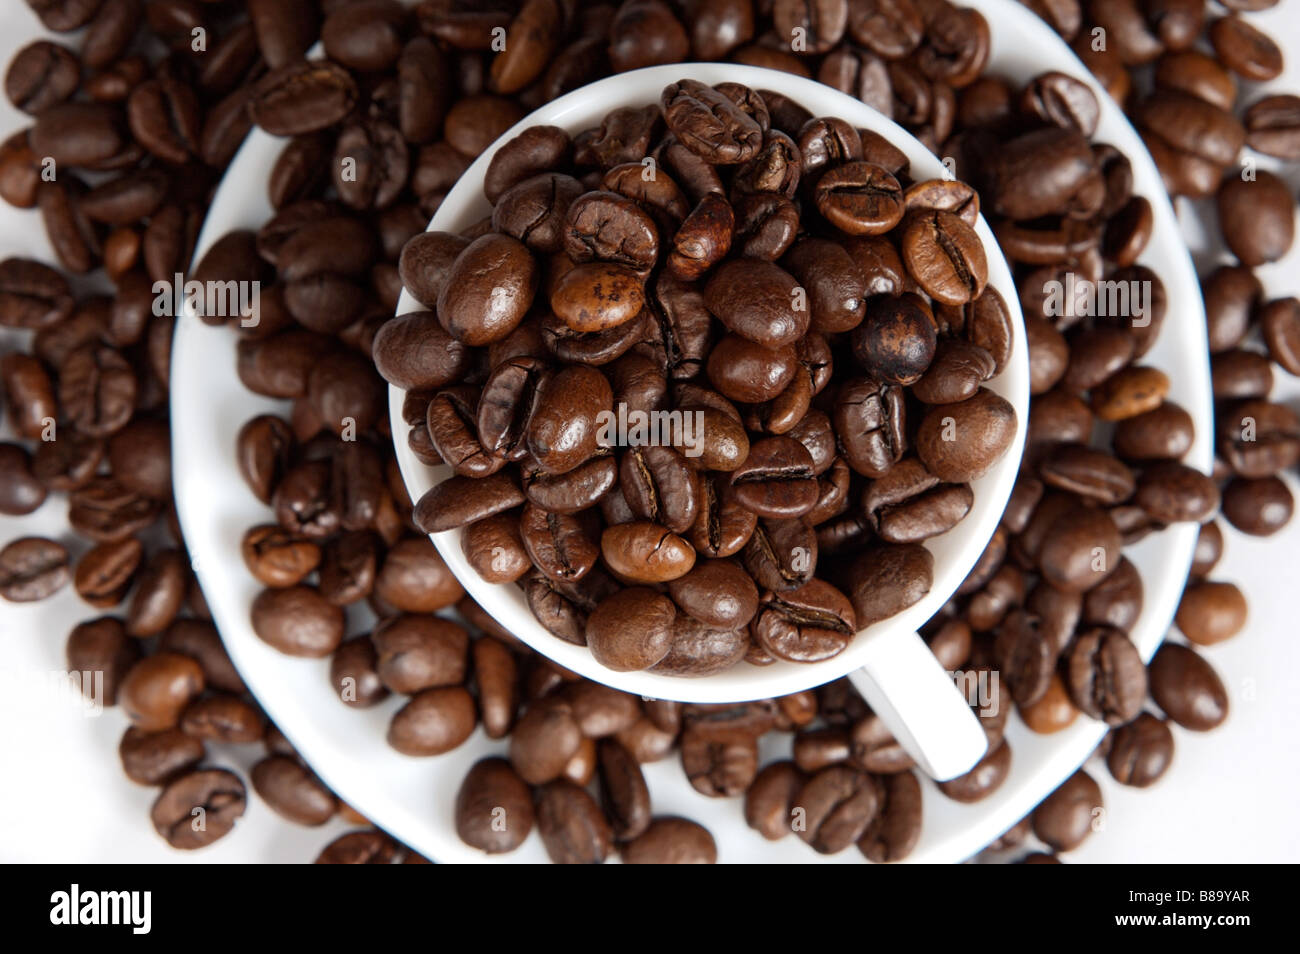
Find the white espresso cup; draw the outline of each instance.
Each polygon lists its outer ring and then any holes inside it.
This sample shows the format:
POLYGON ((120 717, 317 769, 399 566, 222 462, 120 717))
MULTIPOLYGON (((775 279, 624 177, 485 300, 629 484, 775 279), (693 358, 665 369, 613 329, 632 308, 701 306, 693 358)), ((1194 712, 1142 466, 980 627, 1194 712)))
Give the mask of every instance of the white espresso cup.
MULTIPOLYGON (((460 529, 431 534, 432 541, 468 593, 504 627, 536 651, 583 677, 644 697, 694 703, 733 703, 787 695, 847 676, 922 770, 939 781, 969 772, 987 750, 986 737, 966 697, 958 690, 953 674, 944 671, 917 632, 959 588, 997 528, 1018 473, 1029 407, 1028 353, 1016 286, 990 229, 981 217, 975 226, 988 258, 988 285, 1000 293, 1011 316, 1014 338, 1010 361, 987 386, 1011 403, 1018 417, 1015 438, 1003 457, 982 477, 972 482, 975 503, 963 521, 950 531, 924 543, 935 559, 930 593, 903 612, 859 631, 846 649, 834 658, 806 665, 781 661, 762 667, 743 663, 726 672, 697 678, 611 670, 598 663, 587 648, 558 639, 535 620, 518 586, 485 582, 464 558, 460 529)), ((563 96, 536 110, 502 136, 470 165, 435 213, 428 230, 459 233, 491 212, 483 191, 484 176, 495 151, 528 127, 555 125, 573 133, 596 126, 611 109, 658 103, 664 87, 686 77, 712 85, 728 81, 782 94, 817 116, 833 116, 882 135, 907 155, 913 181, 951 177, 942 162, 902 128, 858 100, 819 83, 779 71, 731 64, 696 63, 652 67, 611 76, 563 96)), ((413 502, 451 475, 450 467, 428 467, 410 452, 402 409, 406 392, 390 385, 390 413, 396 454, 405 483, 413 502)), ((403 291, 397 314, 426 310, 403 291)))

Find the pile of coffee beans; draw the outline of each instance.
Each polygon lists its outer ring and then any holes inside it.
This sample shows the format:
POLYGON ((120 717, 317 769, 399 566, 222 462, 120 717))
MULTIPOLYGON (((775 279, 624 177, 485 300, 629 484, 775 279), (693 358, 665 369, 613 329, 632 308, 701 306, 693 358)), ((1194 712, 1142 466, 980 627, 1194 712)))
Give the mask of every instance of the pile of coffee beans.
MULTIPOLYGON (((41 599, 72 587, 98 613, 68 637, 69 669, 102 671, 133 721, 121 751, 129 775, 156 786, 159 833, 179 847, 216 840, 242 812, 243 781, 213 763, 208 743, 262 740, 252 787, 287 819, 366 821, 332 796, 256 709, 210 623, 172 514, 165 391, 173 316, 152 314, 152 284, 184 270, 214 182, 252 124, 290 137, 267 189, 278 214, 274 226, 225 241, 192 277, 279 281, 264 289, 258 322, 241 330, 240 378, 259 392, 292 401, 284 417, 250 422, 239 444, 252 491, 276 506, 243 550, 260 580, 259 633, 289 650, 331 657, 335 686, 350 705, 392 693, 410 696, 391 738, 413 751, 438 750, 480 721, 509 757, 480 764, 446 808, 469 845, 507 851, 530 818, 555 859, 711 860, 712 841, 696 824, 654 816, 633 771, 638 764, 681 749, 683 769, 705 794, 743 796, 750 826, 772 838, 792 831, 823 852, 856 845, 874 861, 904 857, 919 835, 920 785, 897 744, 846 682, 742 708, 621 700, 525 650, 462 595, 414 521, 391 455, 381 380, 370 365, 407 277, 405 264, 440 273, 469 243, 508 236, 537 262, 538 301, 553 308, 565 217, 549 213, 593 191, 618 196, 648 216, 663 254, 654 276, 639 273, 646 246, 603 252, 597 227, 573 265, 615 264, 688 331, 708 300, 660 289, 696 284, 751 257, 834 299, 837 276, 825 260, 840 222, 821 208, 799 134, 809 117, 787 102, 720 91, 751 122, 766 107, 767 162, 714 193, 677 168, 693 156, 689 141, 639 139, 646 117, 624 114, 567 144, 544 130, 512 150, 487 183, 494 204, 540 171, 556 193, 521 190, 499 219, 404 263, 401 254, 472 159, 535 106, 608 73, 687 60, 726 60, 784 69, 849 92, 907 127, 969 182, 1015 268, 1027 318, 1034 395, 1023 475, 999 533, 957 598, 926 628, 946 667, 985 682, 978 709, 992 753, 944 796, 972 801, 1006 778, 1011 753, 1001 736, 1013 702, 1034 731, 1055 731, 1082 712, 1113 725, 1098 754, 1123 785, 1150 785, 1173 757, 1171 723, 1194 732, 1220 725, 1229 710, 1224 684, 1197 650, 1239 634, 1248 611, 1234 584, 1210 579, 1225 540, 1218 511, 1233 528, 1260 535, 1291 518, 1292 495, 1281 477, 1300 457, 1300 430, 1293 412, 1269 398, 1276 367, 1300 374, 1300 307, 1294 298, 1268 299, 1253 270, 1287 252, 1294 198, 1275 174, 1239 159, 1296 161, 1296 97, 1253 94, 1251 85, 1280 72, 1277 46, 1246 21, 1264 3, 1230 4, 1226 15, 1197 0, 1031 3, 1129 110, 1175 195, 1205 198, 1232 257, 1204 275, 1216 398, 1218 461, 1213 483, 1180 464, 1194 425, 1144 358, 1159 330, 1163 301, 1117 320, 1048 313, 1045 283, 1068 273, 1152 284, 1160 281, 1138 261, 1150 233, 1150 208, 1127 184, 1127 160, 1109 145, 1089 143, 1097 104, 1059 73, 1017 87, 985 74, 990 25, 976 12, 939 0, 423 3, 411 10, 389 0, 29 2, 51 31, 85 29, 78 47, 42 40, 19 52, 6 73, 5 94, 34 119, 0 145, 0 197, 39 211, 61 270, 23 258, 0 262, 0 323, 27 339, 0 357, 7 425, 24 441, 0 445, 0 513, 32 513, 51 493, 64 493, 84 549, 69 539, 19 539, 0 550, 0 597, 41 599), (1146 668, 1123 635, 1142 609, 1141 582, 1122 545, 1177 520, 1203 522, 1188 588, 1175 623, 1192 646, 1169 641, 1146 668), (707 242, 670 243, 689 218, 706 240, 719 231, 713 215, 732 214, 731 243, 719 265, 707 242), (792 733, 792 758, 760 767, 755 744, 764 732, 792 733), (485 825, 482 798, 509 797, 508 832, 485 825), (303 53, 323 39, 327 59, 306 62, 303 53), (458 607, 459 621, 441 619, 430 606, 458 607), (661 183, 639 178, 652 158, 661 183)), ((673 403, 719 392, 740 416, 698 400, 710 425, 739 424, 716 464, 793 433, 772 427, 801 408, 814 436, 836 433, 832 389, 728 397, 708 369, 719 340, 659 334, 597 365, 619 331, 529 316, 495 345, 455 339, 456 329, 424 321, 428 341, 449 341, 443 353, 412 352, 403 375, 460 362, 438 417, 484 446, 464 388, 483 389, 490 378, 483 355, 535 327, 516 357, 542 357, 562 373, 630 367, 611 393, 652 395, 661 376, 673 403)), ((922 530, 929 504, 960 504, 960 487, 909 455, 866 478, 843 453, 816 477, 826 487, 853 488, 815 537, 824 567, 835 553, 922 530)), ((1054 861, 1090 832, 1098 785, 1082 770, 990 848, 1054 861)), ((910 385, 908 409, 939 403, 936 368, 969 386, 984 379, 968 344, 997 355, 978 309, 931 306, 937 328, 931 370, 910 385)), ((350 864, 424 860, 374 829, 347 833, 317 860, 350 864)), ((479 567, 506 577, 535 565, 518 527, 495 515, 466 535, 511 558, 479 567)), ((442 456, 427 425, 440 382, 406 384, 413 449, 432 462, 442 456)), ((827 152, 823 164, 878 165, 897 180, 885 142, 857 139, 861 157, 827 152)), ((845 335, 840 371, 866 372, 850 330, 814 327, 811 335, 845 335)), ((869 249, 878 236, 842 237, 831 245, 869 249)))
POLYGON ((418 419, 409 442, 426 462, 446 462, 454 473, 416 502, 414 521, 428 533, 463 528, 466 559, 490 582, 520 582, 535 617, 558 638, 587 647, 606 668, 705 677, 742 663, 818 662, 842 653, 860 627, 888 618, 930 592, 933 559, 921 543, 955 527, 974 504, 970 484, 1001 459, 1016 432, 1015 410, 984 384, 1002 370, 1012 346, 1007 306, 987 282, 987 259, 974 227, 980 202, 973 188, 956 180, 911 180, 906 158, 881 136, 832 117, 814 117, 784 97, 731 83, 711 87, 685 78, 666 87, 658 105, 619 108, 573 138, 557 127, 534 126, 500 147, 486 176, 492 226, 473 239, 444 232, 424 232, 407 241, 398 270, 407 289, 429 309, 398 316, 378 330, 372 350, 381 373, 406 391, 418 419), (836 564, 817 562, 821 537, 831 542, 836 564), (640 419, 642 432, 615 425, 640 419))

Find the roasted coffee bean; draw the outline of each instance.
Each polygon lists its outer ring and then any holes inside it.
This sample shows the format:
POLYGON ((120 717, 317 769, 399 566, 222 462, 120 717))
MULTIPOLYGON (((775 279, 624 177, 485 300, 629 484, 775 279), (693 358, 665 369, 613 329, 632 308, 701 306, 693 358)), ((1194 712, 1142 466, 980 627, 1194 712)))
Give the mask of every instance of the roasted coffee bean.
POLYGON ((758 611, 758 592, 751 577, 734 562, 727 560, 706 560, 698 562, 691 571, 668 584, 669 593, 680 610, 708 626, 720 629, 734 629, 746 627, 758 611))
POLYGON ((149 732, 130 726, 123 735, 118 747, 120 761, 127 777, 138 784, 156 786, 163 785, 180 774, 196 767, 204 759, 205 747, 201 740, 175 728, 149 732))
POLYGON ((1220 496, 1218 489, 1210 478, 1191 468, 1175 462, 1159 462, 1143 470, 1139 477, 1133 501, 1158 523, 1189 521, 1202 522, 1212 517, 1218 508, 1220 496))
POLYGON ((204 696, 189 703, 181 714, 179 726, 184 733, 201 740, 234 744, 247 744, 261 740, 265 730, 264 720, 258 709, 236 696, 222 693, 204 696))
POLYGON ((712 836, 703 826, 683 818, 667 817, 654 819, 643 832, 629 841, 620 848, 621 860, 626 864, 715 864, 717 859, 717 846, 712 836))
POLYGON ((1213 354, 1229 350, 1237 346, 1245 335, 1250 323, 1252 310, 1263 294, 1259 281, 1248 268, 1237 266, 1222 266, 1202 280, 1202 292, 1205 302, 1209 334, 1209 350, 1213 354))
POLYGON ((300 825, 315 826, 326 824, 338 811, 338 800, 307 768, 294 759, 279 755, 273 755, 255 764, 250 773, 250 780, 255 791, 280 816, 300 825))
POLYGON ((453 622, 435 617, 404 615, 386 619, 377 626, 371 635, 371 642, 376 652, 376 672, 385 686, 392 691, 412 696, 425 688, 460 685, 466 677, 469 636, 466 630, 453 622))
POLYGON ((1229 707, 1227 691, 1213 668, 1191 648, 1166 642, 1150 662, 1149 672, 1151 696, 1169 718, 1184 728, 1196 731, 1207 731, 1218 726, 1226 719, 1229 707))
POLYGON ((387 734, 388 743, 400 753, 412 756, 429 756, 442 754, 461 745, 471 735, 476 723, 475 701, 463 687, 444 687, 425 690, 411 697, 410 701, 393 716, 387 734))
POLYGON ((809 778, 795 798, 795 805, 805 810, 806 828, 796 833, 819 853, 833 854, 858 841, 880 810, 881 790, 876 778, 848 766, 831 766, 809 778))
POLYGON ((1095 781, 1083 770, 1079 770, 1044 800, 1032 813, 1034 834, 1056 851, 1067 851, 1078 847, 1094 829, 1094 819, 1104 810, 1101 790, 1095 781))
POLYGON ((614 739, 603 739, 598 746, 598 767, 601 803, 615 839, 619 841, 629 841, 643 834, 651 826, 651 806, 649 792, 639 765, 627 749, 614 739))
POLYGON ((1046 485, 1072 492, 1081 497, 1104 504, 1118 503, 1128 498, 1134 491, 1135 479, 1128 467, 1105 452, 1075 444, 1066 444, 1056 448, 1039 466, 1039 474, 1046 485))
POLYGON ((1021 610, 1014 610, 1004 619, 999 627, 993 649, 995 661, 1007 682, 1017 706, 1030 707, 1042 699, 1049 687, 1056 659, 1053 646, 1040 630, 1037 618, 1021 610))
POLYGON ((145 564, 138 578, 128 606, 126 622, 129 634, 140 639, 157 635, 167 628, 177 616, 183 606, 190 578, 189 562, 182 551, 174 549, 156 551, 145 564))
POLYGON ((761 521, 754 527, 741 553, 742 563, 760 587, 778 592, 794 590, 809 582, 815 574, 817 561, 817 533, 801 518, 761 521))
POLYGON ((798 286, 794 277, 776 265, 758 260, 743 258, 729 261, 718 269, 705 285, 705 302, 711 312, 732 332, 749 340, 773 349, 789 345, 801 338, 808 328, 809 316, 807 309, 795 309, 798 286))
POLYGON ((74 54, 61 45, 43 40, 31 43, 19 50, 10 61, 5 77, 5 91, 11 103, 19 109, 31 115, 37 115, 43 110, 66 100, 76 91, 80 78, 80 67, 74 54))
POLYGON ((1162 777, 1172 761, 1174 750, 1174 738, 1166 722, 1151 714, 1143 712, 1133 721, 1112 731, 1106 761, 1113 778, 1122 784, 1142 788, 1152 785, 1162 777))
POLYGON ((102 693, 100 700, 104 705, 114 705, 124 678, 141 656, 140 643, 128 637, 121 621, 110 616, 81 622, 69 634, 66 647, 66 658, 69 672, 82 673, 81 684, 83 694, 102 693))
POLYGON ((164 788, 151 808, 151 819, 156 830, 173 848, 188 850, 204 847, 220 839, 230 832, 246 808, 246 792, 242 781, 233 773, 219 769, 201 769, 177 777, 164 788))
POLYGON ((958 403, 932 407, 922 419, 917 436, 917 452, 928 470, 942 480, 964 483, 982 476, 1000 459, 1012 442, 1018 424, 1014 408, 1002 397, 981 387, 976 395, 958 403))
POLYGON ((0 597, 13 602, 31 602, 49 598, 69 582, 71 576, 68 551, 56 541, 39 537, 24 537, 12 541, 0 550, 0 597))
POLYGON ((676 611, 671 601, 645 587, 631 587, 606 598, 591 614, 586 626, 586 641, 597 661, 609 668, 619 671, 632 671, 652 667, 666 656, 671 648, 676 611))
POLYGON ((251 616, 253 628, 259 637, 280 651, 289 655, 320 658, 330 655, 338 646, 344 636, 344 616, 341 609, 325 600, 315 588, 299 584, 290 587, 264 590, 253 602, 251 616))
POLYGON ((603 862, 612 849, 613 834, 597 803, 584 789, 567 780, 557 780, 546 783, 537 793, 536 804, 537 827, 549 856, 553 862, 561 864, 586 864, 603 862))
POLYGON ((510 762, 521 778, 531 784, 541 784, 559 778, 564 772, 567 764, 578 751, 583 737, 572 707, 568 702, 557 698, 548 698, 532 705, 519 720, 510 736, 510 762))
POLYGON ((377 654, 369 637, 364 636, 342 642, 332 653, 330 668, 330 682, 344 704, 358 708, 366 708, 376 704, 388 696, 388 691, 382 683, 377 670, 377 654))
POLYGON ((3 387, 3 395, 13 427, 18 436, 30 440, 39 440, 48 433, 59 415, 52 379, 39 360, 29 355, 10 353, 0 358, 0 383, 3 387))
POLYGON ((856 616, 856 627, 864 628, 895 615, 922 599, 929 592, 933 579, 933 556, 919 544, 885 544, 873 548, 857 558, 851 566, 850 577, 853 581, 850 596, 856 616))
POLYGON ((1184 591, 1175 618, 1178 627, 1191 642, 1200 645, 1212 645, 1235 636, 1244 628, 1247 618, 1247 604, 1244 596, 1236 585, 1225 582, 1200 581, 1189 584, 1184 591))
POLYGON ((1118 566, 1105 580, 1090 589, 1084 597, 1082 618, 1085 623, 1109 625, 1124 631, 1131 631, 1141 613, 1144 597, 1142 580, 1135 566, 1126 558, 1122 557, 1118 566))
POLYGON ((201 664, 207 687, 237 694, 246 693, 246 687, 226 652, 215 626, 206 621, 194 619, 181 619, 172 623, 159 639, 158 649, 191 657, 201 664))
POLYGON ((745 818, 748 825, 769 840, 778 840, 792 831, 792 811, 796 805, 796 799, 805 781, 805 776, 792 761, 770 762, 756 777, 745 793, 745 818))
POLYGON ((124 676, 119 687, 118 700, 127 716, 135 726, 145 731, 156 731, 176 726, 186 705, 201 693, 204 687, 204 676, 199 663, 190 657, 170 652, 157 652, 138 661, 124 676))
POLYGON ((33 471, 33 461, 21 445, 4 443, 0 447, 0 513, 15 516, 25 515, 38 509, 45 500, 48 492, 46 487, 33 471))
POLYGON ((692 786, 701 794, 711 797, 730 797, 742 794, 753 782, 757 773, 758 754, 754 735, 741 729, 693 726, 685 729, 680 739, 682 768, 692 786))
POLYGON ((661 97, 664 119, 669 129, 679 142, 696 154, 715 164, 734 164, 751 160, 762 147, 762 130, 754 119, 747 115, 724 94, 694 80, 681 80, 665 88, 661 97))
POLYGON ((1071 700, 1067 689, 1059 674, 1053 674, 1043 695, 1033 703, 1019 708, 1022 719, 1031 730, 1040 734, 1049 734, 1061 731, 1074 723, 1080 713, 1071 700))
POLYGON ((294 435, 286 421, 273 415, 260 415, 251 419, 240 428, 235 449, 239 465, 239 470, 252 493, 263 503, 268 503, 289 467, 294 445, 294 435))
POLYGON ((849 235, 877 235, 890 231, 901 221, 905 207, 902 188, 897 179, 884 169, 866 161, 854 160, 832 167, 817 180, 814 197, 818 211, 834 226, 849 235))
POLYGON ((977 802, 993 794, 1001 786, 1010 770, 1011 750, 1007 742, 1001 741, 967 773, 956 778, 938 783, 939 790, 947 797, 962 803, 977 802))
POLYGON ((883 792, 883 803, 857 843, 859 850, 870 860, 877 863, 900 861, 910 854, 919 840, 921 831, 922 797, 921 789, 914 773, 906 771, 886 776, 880 782, 883 792))
POLYGON ((1281 51, 1271 39, 1239 16, 1232 15, 1215 20, 1208 28, 1208 37, 1218 58, 1227 67, 1245 79, 1257 82, 1264 82, 1275 78, 1282 72, 1283 60, 1281 51))
POLYGON ((1248 145, 1257 151, 1284 159, 1294 160, 1300 156, 1300 98, 1289 94, 1277 94, 1260 98, 1246 110, 1244 117, 1248 145))
POLYGON ((1113 439, 1114 450, 1121 456, 1133 460, 1178 460, 1190 450, 1194 436, 1194 426, 1191 416, 1181 406, 1165 401, 1157 408, 1120 421, 1116 427, 1113 439))
POLYGON ((1097 626, 1084 631, 1076 639, 1067 656, 1068 685, 1072 699, 1082 712, 1113 726, 1122 725, 1135 717, 1140 710, 1147 690, 1146 671, 1134 645, 1122 631, 1106 626, 1097 626))
MULTIPOLYGON (((400 852, 400 846, 394 841, 382 832, 375 830, 349 832, 337 838, 324 848, 315 860, 315 864, 393 864, 400 852)), ((340 805, 340 814, 346 814, 343 810, 344 806, 340 805)))
POLYGON ((1233 527, 1242 532, 1257 536, 1269 536, 1281 529, 1289 523, 1294 511, 1294 498, 1288 486, 1276 475, 1259 478, 1234 478, 1224 487, 1222 499, 1223 515, 1233 527))
POLYGON ((271 70, 257 82, 248 105, 249 115, 254 123, 273 135, 296 136, 324 129, 340 121, 350 113, 359 97, 354 79, 344 69, 327 61, 304 61, 288 62, 271 70))
POLYGON ((456 834, 467 844, 490 854, 509 852, 520 846, 532 830, 534 822, 533 800, 527 786, 502 758, 488 758, 477 762, 465 777, 457 794, 455 809, 456 834))
POLYGON ((973 505, 973 494, 968 486, 943 483, 927 471, 918 459, 909 458, 900 462, 871 484, 863 497, 862 508, 880 538, 891 543, 915 543, 946 532, 962 520, 973 505))
POLYGON ((1237 176, 1226 177, 1216 195, 1219 224, 1226 244, 1243 265, 1253 267, 1278 260, 1290 249, 1294 238, 1295 203, 1288 186, 1281 178, 1259 169, 1249 181, 1237 176))

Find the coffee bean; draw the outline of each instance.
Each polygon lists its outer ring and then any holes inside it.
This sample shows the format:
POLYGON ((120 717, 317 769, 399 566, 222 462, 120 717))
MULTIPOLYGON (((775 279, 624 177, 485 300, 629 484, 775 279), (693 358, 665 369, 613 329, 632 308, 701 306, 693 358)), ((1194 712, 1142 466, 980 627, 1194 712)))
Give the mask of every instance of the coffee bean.
POLYGON ((307 768, 293 759, 278 755, 274 755, 255 763, 249 775, 255 792, 279 815, 297 824, 309 826, 320 826, 333 818, 338 808, 337 799, 307 768))
POLYGON ((856 616, 856 628, 864 628, 895 615, 920 600, 929 592, 933 576, 933 556, 919 544, 887 544, 872 549, 857 558, 851 568, 850 577, 853 581, 850 596, 856 616))
POLYGON ((1097 626, 1084 631, 1077 637, 1067 656, 1068 686, 1073 701, 1085 714, 1114 726, 1128 722, 1139 713, 1147 688, 1146 672, 1136 648, 1123 632, 1107 626, 1097 626))
POLYGON ((1243 265, 1252 267, 1280 259, 1290 248, 1294 238, 1294 202, 1290 190, 1284 181, 1267 171, 1259 170, 1250 182, 1236 176, 1227 176, 1216 195, 1219 224, 1228 247, 1243 265))
POLYGON ((537 826, 548 855, 555 864, 586 864, 603 862, 612 848, 612 833, 595 800, 582 788, 567 780, 557 780, 545 784, 538 792, 536 802, 537 826))
POLYGON ((413 696, 407 704, 395 713, 390 723, 387 735, 388 743, 401 754, 413 756, 429 756, 442 754, 461 745, 471 735, 476 723, 475 701, 466 690, 460 687, 444 687, 425 690, 413 696))
POLYGON ((12 541, 0 550, 0 597, 13 602, 29 602, 47 599, 67 584, 71 576, 68 551, 56 541, 39 537, 24 537, 12 541))
POLYGON ((1112 777, 1122 784, 1145 788, 1157 782, 1164 774, 1172 760, 1174 749, 1174 738, 1166 722, 1151 714, 1143 712, 1133 721, 1112 731, 1106 761, 1112 777))
POLYGON ((398 610, 410 613, 432 613, 451 605, 463 595, 464 591, 432 543, 427 538, 407 537, 389 548, 375 582, 375 593, 381 599, 398 610))
POLYGON ((1235 636, 1244 628, 1247 618, 1247 605, 1244 595, 1235 584, 1224 582, 1201 581, 1189 584, 1184 591, 1174 621, 1188 639, 1197 645, 1212 645, 1235 636))
POLYGON ((1292 493, 1285 483, 1276 475, 1259 478, 1233 478, 1223 490, 1222 503, 1224 516, 1233 527, 1242 532, 1257 536, 1270 536, 1288 524, 1294 511, 1294 499, 1292 493))
POLYGON ((194 771, 176 778, 164 788, 151 808, 151 819, 156 830, 173 848, 188 850, 204 847, 220 839, 230 832, 246 808, 246 792, 242 781, 232 773, 218 768, 194 771))
POLYGON ((809 320, 808 308, 796 309, 796 291, 799 287, 792 275, 775 265, 754 259, 743 258, 732 260, 719 267, 705 286, 705 302, 709 309, 727 329, 743 338, 774 349, 794 343, 807 331, 809 320))
POLYGON ((383 684, 393 692, 412 695, 428 688, 459 685, 465 680, 469 636, 467 631, 455 623, 435 617, 404 615, 383 620, 371 634, 371 642, 377 654, 376 671, 383 684))
POLYGON ((807 827, 795 833, 820 853, 833 855, 859 840, 880 810, 881 790, 874 777, 847 766, 833 766, 824 769, 807 780, 795 798, 795 806, 804 809, 807 827))
POLYGON ((1032 813, 1034 834, 1056 851, 1067 851, 1078 847, 1093 830, 1095 818, 1104 810, 1100 787, 1086 772, 1080 770, 1073 775, 1043 801, 1032 813))
POLYGON ((265 730, 265 723, 260 711, 238 697, 230 694, 206 695, 189 703, 181 714, 179 728, 186 734, 202 740, 234 744, 248 744, 261 740, 265 730))
POLYGON ((665 88, 661 97, 664 119, 669 129, 678 140, 691 151, 715 164, 731 164, 749 161, 762 146, 762 131, 754 120, 737 107, 727 96, 701 83, 691 80, 682 80, 665 88))
POLYGON ((514 772, 504 759, 491 758, 478 761, 465 777, 457 794, 455 809, 456 834, 467 844, 490 854, 497 854, 512 851, 521 845, 533 828, 534 814, 532 798, 527 786, 514 772))
POLYGON ((140 660, 126 673, 119 686, 118 699, 128 717, 135 726, 145 731, 156 731, 176 726, 186 705, 201 693, 204 687, 203 671, 198 662, 186 656, 170 652, 158 652, 140 660))
POLYGON ((683 818, 666 817, 654 819, 643 832, 630 840, 619 849, 624 864, 715 864, 717 859, 717 846, 712 836, 703 826, 683 818))
POLYGON ((899 224, 905 208, 902 188, 897 179, 884 169, 865 161, 857 160, 843 163, 828 170, 818 179, 814 196, 818 211, 834 226, 849 235, 878 235, 889 231, 899 224))
POLYGON ((156 786, 165 784, 175 777, 196 767, 204 759, 205 749, 202 741, 174 728, 153 732, 147 732, 130 726, 123 735, 118 748, 120 761, 127 777, 138 784, 156 786))
POLYGON ((86 678, 85 673, 102 673, 102 704, 111 706, 116 702, 122 681, 141 655, 139 642, 128 637, 120 620, 110 617, 103 617, 78 624, 69 634, 66 647, 66 658, 69 671, 82 673, 82 692, 88 695, 97 688, 97 678, 86 678))
POLYGON ((917 452, 928 470, 942 480, 964 483, 982 476, 996 463, 1010 445, 1017 425, 1015 412, 1009 403, 995 393, 981 387, 976 395, 958 403, 941 405, 930 409, 922 420, 917 436, 917 452))
POLYGON ((355 82, 345 70, 329 61, 290 61, 274 68, 257 82, 248 105, 249 115, 254 123, 273 135, 284 136, 301 135, 326 128, 340 121, 351 112, 359 94, 355 82))
POLYGON ((1276 157, 1293 160, 1300 156, 1300 98, 1289 94, 1277 94, 1260 98, 1246 110, 1244 121, 1247 132, 1247 143, 1252 149, 1276 157))
POLYGON ((1175 462, 1160 462, 1143 470, 1139 477, 1133 501, 1153 519, 1160 523, 1187 521, 1201 522, 1211 517, 1218 508, 1219 492, 1212 480, 1194 469, 1175 462))
POLYGON ((1011 761, 1011 748, 1004 740, 997 745, 990 747, 990 751, 966 774, 938 783, 939 790, 947 797, 962 803, 970 803, 982 800, 998 790, 1009 772, 1011 761))
POLYGON ((375 830, 349 832, 337 838, 324 848, 321 853, 315 860, 315 864, 393 864, 400 852, 400 846, 394 841, 382 832, 375 830))
POLYGON ((1067 689, 1059 674, 1053 674, 1043 695, 1033 703, 1019 708, 1022 719, 1031 730, 1040 734, 1049 734, 1060 731, 1073 724, 1080 713, 1071 700, 1067 689))
POLYGON ((1219 60, 1230 69, 1245 79, 1257 82, 1264 82, 1275 78, 1282 72, 1283 60, 1281 51, 1269 37, 1235 14, 1215 20, 1210 26, 1208 32, 1209 39, 1219 60))
POLYGON ((900 861, 910 854, 919 840, 921 832, 922 793, 914 772, 906 771, 881 778, 883 803, 857 843, 859 850, 870 860, 877 863, 900 861))
POLYGON ((159 639, 158 649, 187 656, 199 662, 204 674, 205 685, 210 688, 223 690, 230 693, 243 694, 247 689, 226 652, 216 628, 209 622, 196 619, 181 619, 172 623, 159 639))
POLYGON ((344 633, 344 617, 341 609, 329 603, 312 587, 300 584, 286 588, 263 590, 253 602, 251 616, 253 628, 259 637, 280 651, 290 655, 321 658, 330 655, 342 640, 344 633))
POLYGON ((86 553, 77 564, 74 577, 74 584, 79 596, 93 607, 105 608, 117 605, 124 598, 141 563, 144 551, 142 543, 134 537, 128 537, 124 540, 99 544, 86 553))

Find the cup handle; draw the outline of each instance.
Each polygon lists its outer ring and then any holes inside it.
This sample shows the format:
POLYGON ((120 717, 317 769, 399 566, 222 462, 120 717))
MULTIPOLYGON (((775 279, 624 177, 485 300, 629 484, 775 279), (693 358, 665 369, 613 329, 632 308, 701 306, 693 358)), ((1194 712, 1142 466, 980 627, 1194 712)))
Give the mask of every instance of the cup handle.
POLYGON ((863 667, 849 674, 851 682, 919 767, 938 782, 966 774, 987 752, 987 738, 979 721, 949 674, 944 671, 924 641, 914 632, 885 630, 869 637, 873 650, 863 667))

